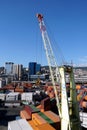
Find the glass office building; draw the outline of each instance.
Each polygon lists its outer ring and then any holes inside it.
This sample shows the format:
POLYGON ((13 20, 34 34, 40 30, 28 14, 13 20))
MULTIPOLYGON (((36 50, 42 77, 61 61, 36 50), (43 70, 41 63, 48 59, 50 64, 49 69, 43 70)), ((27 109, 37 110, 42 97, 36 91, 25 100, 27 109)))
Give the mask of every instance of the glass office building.
POLYGON ((13 74, 13 64, 15 63, 11 62, 6 62, 5 65, 5 73, 8 74, 13 74))
POLYGON ((36 63, 37 62, 30 62, 29 65, 29 75, 34 75, 38 73, 36 72, 40 72, 41 65, 36 63))

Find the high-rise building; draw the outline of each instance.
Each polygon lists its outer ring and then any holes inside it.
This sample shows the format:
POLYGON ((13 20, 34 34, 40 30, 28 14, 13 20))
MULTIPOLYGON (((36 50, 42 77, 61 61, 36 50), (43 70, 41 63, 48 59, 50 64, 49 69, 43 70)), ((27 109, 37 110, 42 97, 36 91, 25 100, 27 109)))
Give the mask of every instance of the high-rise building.
POLYGON ((5 72, 5 67, 0 67, 0 74, 4 74, 5 72))
POLYGON ((5 62, 5 73, 8 74, 13 74, 13 64, 15 63, 11 62, 5 62))
POLYGON ((29 65, 29 75, 33 75, 36 74, 36 62, 30 62, 29 65))
POLYGON ((21 63, 19 66, 18 79, 21 80, 23 72, 23 65, 21 63))
POLYGON ((15 81, 16 80, 21 80, 22 75, 23 65, 19 64, 21 65, 17 64, 18 65, 14 64, 13 67, 13 72, 15 81))
POLYGON ((34 75, 38 72, 40 72, 41 65, 36 63, 37 62, 30 62, 29 65, 29 75, 34 75))
POLYGON ((36 64, 36 74, 41 72, 41 65, 40 64, 36 64))

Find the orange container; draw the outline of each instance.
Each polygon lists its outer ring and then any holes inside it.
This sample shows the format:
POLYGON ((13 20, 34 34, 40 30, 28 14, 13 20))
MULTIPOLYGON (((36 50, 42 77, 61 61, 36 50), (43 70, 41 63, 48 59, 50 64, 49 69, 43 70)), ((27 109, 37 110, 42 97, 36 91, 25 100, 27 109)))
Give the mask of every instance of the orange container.
POLYGON ((23 119, 30 120, 31 118, 29 114, 24 110, 20 111, 20 117, 23 119))
POLYGON ((84 98, 87 102, 87 94, 84 98))
POLYGON ((37 130, 57 130, 51 126, 51 125, 47 123, 45 124, 39 125, 37 128, 37 130))
POLYGON ((87 108, 87 102, 83 101, 82 103, 82 107, 85 108, 87 108))
POLYGON ((24 89, 16 88, 15 87, 15 92, 24 92, 24 89))
POLYGON ((34 113, 36 114, 32 114, 32 120, 36 126, 41 125, 47 123, 38 113, 34 113))
POLYGON ((31 119, 30 121, 27 122, 31 125, 31 127, 34 129, 32 130, 37 130, 37 127, 31 119))
POLYGON ((81 89, 81 85, 76 85, 76 89, 78 90, 81 89))
POLYGON ((32 120, 36 126, 37 126, 48 123, 57 130, 57 129, 60 130, 60 120, 59 116, 54 113, 50 111, 45 111, 47 112, 43 112, 32 114, 32 120))
POLYGON ((37 108, 40 109, 41 109, 41 105, 38 105, 37 108))
POLYGON ((57 130, 51 126, 51 125, 47 123, 36 126, 32 120, 28 121, 28 122, 34 130, 57 130))

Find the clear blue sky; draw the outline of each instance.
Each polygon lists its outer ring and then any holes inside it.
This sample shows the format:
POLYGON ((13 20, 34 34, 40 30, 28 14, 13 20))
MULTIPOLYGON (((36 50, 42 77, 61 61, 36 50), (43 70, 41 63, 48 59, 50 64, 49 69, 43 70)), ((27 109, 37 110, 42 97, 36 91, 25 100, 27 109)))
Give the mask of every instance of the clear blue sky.
POLYGON ((42 41, 37 19, 35 15, 37 14, 35 13, 42 13, 44 16, 44 20, 45 18, 47 28, 50 28, 51 32, 51 38, 53 37, 58 44, 61 49, 64 56, 64 57, 68 63, 72 60, 74 64, 87 64, 87 0, 0 0, 0 66, 3 66, 5 62, 10 61, 15 63, 16 64, 22 64, 26 67, 27 67, 29 62, 34 61, 35 61, 42 64, 43 65, 47 65, 47 62, 43 46, 43 42, 42 41))

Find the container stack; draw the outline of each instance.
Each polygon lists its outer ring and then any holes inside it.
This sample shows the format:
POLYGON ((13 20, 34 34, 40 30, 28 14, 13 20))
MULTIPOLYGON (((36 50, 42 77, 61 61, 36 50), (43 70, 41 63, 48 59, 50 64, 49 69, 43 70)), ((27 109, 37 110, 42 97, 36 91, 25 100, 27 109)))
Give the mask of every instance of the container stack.
POLYGON ((12 92, 6 95, 6 100, 13 101, 18 100, 18 98, 20 94, 19 92, 12 92))
POLYGON ((25 105, 24 110, 23 109, 20 113, 20 115, 22 119, 26 119, 26 120, 29 124, 30 126, 31 124, 32 129, 35 130, 42 130, 46 129, 51 130, 60 130, 60 119, 58 115, 51 111, 47 109, 45 109, 46 104, 48 107, 49 105, 49 99, 47 98, 45 99, 44 99, 41 105, 41 110, 36 107, 33 105, 25 105), (41 111, 43 107, 43 112, 41 112, 41 111))

